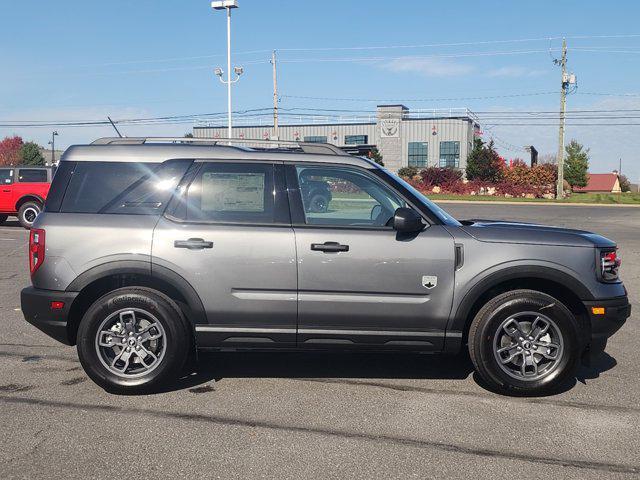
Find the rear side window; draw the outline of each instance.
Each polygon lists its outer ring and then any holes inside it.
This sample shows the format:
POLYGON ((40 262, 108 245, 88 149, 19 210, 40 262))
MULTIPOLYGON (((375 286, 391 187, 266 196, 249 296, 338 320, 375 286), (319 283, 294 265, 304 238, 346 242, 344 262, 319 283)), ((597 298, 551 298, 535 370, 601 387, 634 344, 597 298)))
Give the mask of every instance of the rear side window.
POLYGON ((60 208, 61 213, 93 213, 138 214, 158 214, 162 212, 179 182, 191 163, 191 160, 174 160, 163 163, 109 162, 77 162, 71 174, 60 208))
POLYGON ((241 223, 271 223, 275 221, 274 217, 276 192, 274 188, 274 169, 272 164, 233 163, 205 163, 189 188, 187 195, 187 202, 186 221, 207 221, 241 223))
POLYGON ((47 183, 47 169, 18 169, 18 182, 23 183, 47 183))
POLYGON ((11 169, 0 169, 0 185, 5 185, 12 184, 13 182, 13 170, 11 169))

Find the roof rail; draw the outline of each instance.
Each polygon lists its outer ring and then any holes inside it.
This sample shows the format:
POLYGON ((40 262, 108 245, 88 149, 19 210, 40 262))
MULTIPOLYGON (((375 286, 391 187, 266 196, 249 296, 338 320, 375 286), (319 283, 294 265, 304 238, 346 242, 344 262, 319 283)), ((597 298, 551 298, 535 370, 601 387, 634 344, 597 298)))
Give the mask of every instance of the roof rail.
POLYGON ((284 140, 250 139, 242 138, 230 138, 221 139, 177 137, 104 137, 96 140, 91 143, 93 145, 139 145, 147 143, 195 143, 209 145, 219 145, 239 143, 248 144, 260 144, 275 148, 282 146, 294 146, 301 149, 304 153, 334 155, 349 155, 338 147, 332 144, 326 143, 305 142, 284 140))

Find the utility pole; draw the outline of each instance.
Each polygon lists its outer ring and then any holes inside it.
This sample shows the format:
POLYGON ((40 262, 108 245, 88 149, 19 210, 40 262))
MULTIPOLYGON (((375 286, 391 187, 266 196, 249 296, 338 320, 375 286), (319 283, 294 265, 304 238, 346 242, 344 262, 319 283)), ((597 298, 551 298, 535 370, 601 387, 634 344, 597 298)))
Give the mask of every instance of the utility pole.
POLYGON ((271 62, 273 69, 273 110, 274 132, 275 138, 279 140, 278 119, 278 104, 277 81, 277 69, 276 50, 273 50, 271 62))
POLYGON ((554 61, 561 66, 562 75, 561 90, 560 118, 559 127, 559 139, 557 159, 558 176, 557 183, 557 190, 556 197, 559 199, 563 198, 564 194, 563 186, 564 180, 564 150, 565 120, 566 98, 569 83, 569 79, 566 71, 567 53, 566 39, 563 39, 562 54, 561 60, 554 61))

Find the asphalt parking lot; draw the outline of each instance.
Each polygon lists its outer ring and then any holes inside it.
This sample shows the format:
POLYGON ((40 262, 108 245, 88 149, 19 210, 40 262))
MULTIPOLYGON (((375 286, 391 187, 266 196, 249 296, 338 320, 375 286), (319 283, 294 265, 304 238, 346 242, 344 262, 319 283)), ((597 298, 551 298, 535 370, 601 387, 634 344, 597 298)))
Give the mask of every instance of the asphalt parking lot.
POLYGON ((404 355, 243 354, 231 353, 202 355, 200 372, 155 395, 133 397, 109 395, 86 378, 78 362, 75 349, 58 344, 23 321, 19 306, 19 290, 28 283, 26 251, 27 233, 11 221, 0 228, 0 317, 4 327, 0 345, 0 426, 2 433, 0 472, 1 478, 136 478, 312 478, 640 478, 640 209, 608 207, 442 204, 456 218, 495 218, 537 222, 592 230, 618 241, 623 260, 622 274, 633 305, 633 316, 610 342, 606 353, 590 368, 583 367, 562 393, 544 398, 508 398, 491 393, 477 383, 467 357, 404 355))

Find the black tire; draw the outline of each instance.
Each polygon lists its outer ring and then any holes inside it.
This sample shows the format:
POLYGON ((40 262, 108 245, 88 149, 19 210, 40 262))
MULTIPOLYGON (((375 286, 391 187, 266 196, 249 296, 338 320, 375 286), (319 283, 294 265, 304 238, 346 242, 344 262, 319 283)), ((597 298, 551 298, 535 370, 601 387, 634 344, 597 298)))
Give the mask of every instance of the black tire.
MULTIPOLYGON (((92 304, 85 314, 79 326, 77 338, 77 348, 80 361, 87 375, 97 384, 109 392, 123 394, 136 394, 156 391, 179 376, 191 351, 194 347, 190 326, 175 303, 163 294, 155 290, 141 287, 125 287, 113 291, 105 295, 92 304), (154 352, 158 358, 156 366, 152 370, 134 375, 118 374, 111 370, 104 362, 103 350, 98 344, 98 330, 106 319, 120 315, 130 309, 134 309, 139 316, 153 316, 161 326, 164 350, 161 356, 158 350, 154 352)), ((136 358, 133 351, 131 363, 135 363, 136 358)))
POLYGON ((21 226, 26 229, 30 229, 34 221, 37 216, 42 210, 42 206, 39 202, 33 201, 26 202, 19 208, 17 216, 21 226))
POLYGON ((1 225, 8 219, 8 215, 2 214, 0 214, 0 225, 1 225))
MULTIPOLYGON (((566 306, 553 297, 537 291, 524 289, 503 293, 489 301, 476 315, 471 325, 468 340, 469 354, 477 372, 490 388, 501 393, 520 395, 539 395, 553 392, 574 374, 578 364, 581 349, 578 322, 566 306), (523 319, 535 317, 538 313, 555 325, 548 330, 558 332, 561 347, 554 353, 558 359, 549 361, 538 353, 542 350, 531 350, 540 347, 529 346, 532 342, 519 343, 522 338, 513 339, 507 334, 510 318, 523 319), (540 371, 541 378, 516 378, 520 375, 516 370, 509 374, 506 370, 523 368, 527 370, 527 366, 522 367, 526 355, 527 361, 534 361, 534 353, 536 358, 545 362, 546 371, 540 371), (514 363, 505 364, 497 359, 501 356, 497 352, 500 346, 496 342, 506 336, 507 341, 519 346, 515 347, 507 346, 508 350, 504 356, 514 358, 514 362, 519 362, 520 368, 514 363), (518 355, 512 357, 512 352, 518 355)), ((520 332, 513 330, 514 337, 520 337, 520 332)), ((554 354, 550 348, 545 353, 554 354)), ((538 372, 537 362, 534 370, 538 372)))
POLYGON ((309 211, 313 213, 326 213, 328 210, 328 206, 329 200, 327 196, 319 193, 314 193, 316 194, 312 194, 309 203, 309 211))

